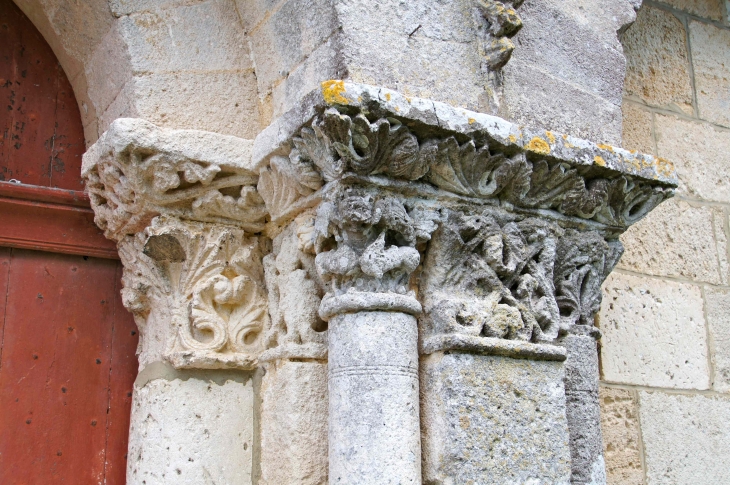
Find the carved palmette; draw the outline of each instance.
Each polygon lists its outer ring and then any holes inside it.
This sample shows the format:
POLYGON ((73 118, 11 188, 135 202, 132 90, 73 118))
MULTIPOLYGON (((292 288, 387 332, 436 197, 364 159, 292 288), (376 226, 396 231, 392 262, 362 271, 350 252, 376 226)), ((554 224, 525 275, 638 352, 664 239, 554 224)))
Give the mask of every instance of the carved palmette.
POLYGON ((165 350, 167 359, 179 367, 193 366, 216 367, 218 362, 223 367, 254 360, 261 347, 261 335, 268 318, 258 238, 245 236, 242 230, 229 226, 190 222, 162 216, 155 219, 149 228, 135 236, 129 236, 120 242, 120 252, 125 268, 123 296, 125 305, 143 324, 153 307, 166 310, 162 318, 169 319, 171 332, 165 350))

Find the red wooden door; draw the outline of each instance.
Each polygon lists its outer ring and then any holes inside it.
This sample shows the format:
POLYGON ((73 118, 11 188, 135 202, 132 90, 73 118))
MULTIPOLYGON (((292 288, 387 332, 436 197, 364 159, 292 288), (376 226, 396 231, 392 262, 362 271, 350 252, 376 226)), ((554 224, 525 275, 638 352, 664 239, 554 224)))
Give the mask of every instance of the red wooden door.
POLYGON ((83 131, 77 105, 69 83, 51 50, 33 25, 10 0, 0 0, 0 484, 124 484, 132 387, 137 368, 135 353, 138 337, 132 317, 123 308, 120 296, 121 267, 114 247, 93 224, 93 215, 80 178, 81 155, 84 149, 83 131))

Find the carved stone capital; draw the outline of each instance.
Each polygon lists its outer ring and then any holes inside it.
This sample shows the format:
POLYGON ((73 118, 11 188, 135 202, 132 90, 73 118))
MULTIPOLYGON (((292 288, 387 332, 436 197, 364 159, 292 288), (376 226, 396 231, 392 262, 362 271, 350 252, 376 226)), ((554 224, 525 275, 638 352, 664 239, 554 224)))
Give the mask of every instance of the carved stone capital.
POLYGON ((274 235, 302 213, 317 211, 313 230, 307 233, 307 243, 317 254, 315 265, 326 290, 318 313, 325 320, 336 314, 368 310, 388 310, 420 315, 421 352, 455 349, 563 361, 566 352, 558 341, 570 332, 599 336, 592 322, 601 300, 600 286, 623 252, 617 236, 672 194, 677 182, 671 162, 551 132, 534 132, 497 118, 423 100, 406 98, 390 90, 329 80, 300 107, 280 119, 255 139, 254 160, 262 174, 257 187, 272 215, 266 231, 274 235))
POLYGON ((253 368, 262 349, 263 332, 268 320, 262 260, 266 245, 258 234, 264 227, 266 209, 256 190, 258 174, 250 164, 251 143, 232 137, 197 131, 162 129, 140 119, 119 119, 84 156, 83 171, 96 221, 108 238, 116 240, 124 269, 122 294, 125 307, 133 313, 141 333, 139 353, 140 365, 166 360, 178 368, 253 368))

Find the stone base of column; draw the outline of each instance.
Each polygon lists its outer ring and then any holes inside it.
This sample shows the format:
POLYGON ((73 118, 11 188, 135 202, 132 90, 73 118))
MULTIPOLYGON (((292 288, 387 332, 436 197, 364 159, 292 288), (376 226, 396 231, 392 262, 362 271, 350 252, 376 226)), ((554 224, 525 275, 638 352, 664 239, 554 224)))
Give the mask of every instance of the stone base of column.
POLYGON ((252 469, 253 429, 253 390, 252 373, 231 371, 177 371, 164 364, 154 363, 147 366, 139 375, 135 384, 131 416, 127 474, 127 485, 154 484, 158 485, 190 483, 249 483, 252 469))
POLYGON ((261 384, 261 474, 260 485, 318 485, 327 483, 328 465, 328 432, 327 362, 294 362, 282 360, 266 364, 261 384))
POLYGON ((570 484, 570 456, 565 397, 563 385, 564 371, 562 362, 525 360, 506 357, 440 352, 423 357, 420 364, 421 386, 421 415, 423 439, 423 483, 473 483, 498 485, 536 483, 570 484))
POLYGON ((417 334, 416 319, 411 315, 395 312, 366 311, 333 317, 329 323, 329 447, 330 483, 345 485, 394 485, 421 484, 421 455, 420 450, 417 334))

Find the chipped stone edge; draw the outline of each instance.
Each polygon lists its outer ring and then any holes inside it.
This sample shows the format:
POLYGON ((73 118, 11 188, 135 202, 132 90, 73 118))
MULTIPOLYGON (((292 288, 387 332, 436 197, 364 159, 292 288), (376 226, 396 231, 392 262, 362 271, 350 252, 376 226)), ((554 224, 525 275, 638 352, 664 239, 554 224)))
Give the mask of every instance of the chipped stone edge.
POLYGON ((566 349, 560 346, 540 344, 495 338, 453 334, 455 335, 439 335, 426 338, 422 343, 420 354, 425 355, 438 352, 459 351, 482 355, 490 355, 532 360, 565 361, 567 356, 566 349))
POLYGON ((420 98, 410 98, 389 89, 337 80, 321 82, 320 87, 305 96, 298 106, 283 115, 258 135, 254 141, 251 167, 261 171, 271 155, 286 155, 291 148, 290 139, 317 115, 330 107, 354 109, 384 117, 398 118, 407 125, 443 130, 444 134, 453 133, 462 134, 477 140, 485 140, 505 148, 565 162, 577 167, 595 167, 641 179, 653 185, 678 187, 678 179, 673 163, 665 159, 604 144, 600 144, 559 133, 529 129, 494 116, 479 113, 420 98))

